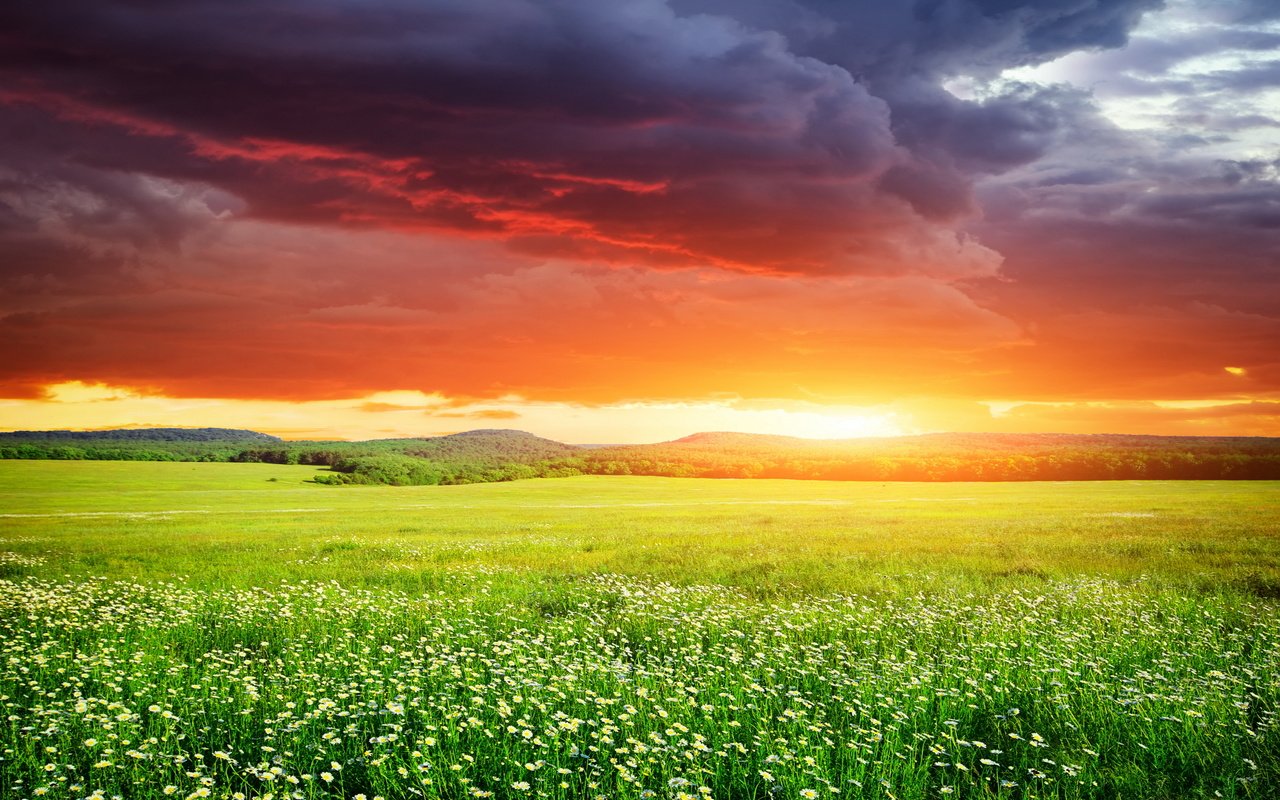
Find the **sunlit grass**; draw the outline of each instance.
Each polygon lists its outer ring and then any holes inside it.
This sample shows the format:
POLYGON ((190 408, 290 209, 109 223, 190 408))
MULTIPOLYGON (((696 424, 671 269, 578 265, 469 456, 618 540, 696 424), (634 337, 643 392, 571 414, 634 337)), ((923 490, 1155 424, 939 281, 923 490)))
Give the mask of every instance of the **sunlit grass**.
POLYGON ((262 465, 0 463, 0 629, 1 797, 435 797, 747 797, 1270 798, 1280 791, 1275 715, 1280 691, 1278 486, 1264 483, 852 484, 592 478, 451 487, 333 489, 303 483, 310 469, 262 465))

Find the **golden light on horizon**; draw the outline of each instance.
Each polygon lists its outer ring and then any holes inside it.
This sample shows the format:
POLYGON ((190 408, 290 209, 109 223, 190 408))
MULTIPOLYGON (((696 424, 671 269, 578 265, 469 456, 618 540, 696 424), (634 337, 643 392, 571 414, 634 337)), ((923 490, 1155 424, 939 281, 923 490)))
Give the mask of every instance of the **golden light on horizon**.
MULTIPOLYGON (((831 414, 816 412, 803 412, 780 410, 776 412, 764 412, 763 419, 777 417, 777 434, 810 439, 829 440, 869 437, 880 437, 899 436, 907 433, 897 421, 895 414, 865 415, 831 414)), ((772 431, 753 431, 758 432, 776 432, 772 431)))
POLYGON ((132 388, 120 387, 99 383, 90 383, 79 381, 67 381, 59 383, 46 385, 43 389, 44 398, 50 402, 70 404, 117 401, 125 399, 134 399, 146 396, 132 388))
POLYGON ((1237 366, 1225 366, 1223 369, 1230 374, 1234 376, 1243 376, 1247 375, 1247 371, 1245 368, 1237 366))
POLYGON ((250 429, 290 439, 368 439, 430 436, 488 427, 517 428, 548 438, 573 443, 628 443, 665 441, 708 431, 779 435, 813 439, 840 439, 917 433, 908 416, 893 408, 828 405, 782 400, 705 399, 701 400, 588 404, 528 400, 514 395, 470 402, 413 390, 395 390, 342 399, 302 401, 170 397, 127 386, 71 381, 44 386, 42 399, 0 400, 3 429, 94 429, 156 427, 221 427, 250 429))
POLYGON ((864 405, 781 398, 701 398, 597 404, 527 398, 512 394, 489 398, 456 398, 441 393, 399 389, 330 399, 300 400, 170 396, 141 387, 81 381, 45 384, 38 398, 0 399, 0 430, 99 429, 161 427, 220 427, 253 430, 291 440, 364 440, 437 436, 482 428, 516 429, 570 444, 656 443, 704 432, 767 434, 822 440, 897 436, 949 431, 980 432, 1093 432, 1111 430, 1170 435, 1277 435, 1280 399, 1267 395, 1191 400, 1016 401, 911 401, 864 405))

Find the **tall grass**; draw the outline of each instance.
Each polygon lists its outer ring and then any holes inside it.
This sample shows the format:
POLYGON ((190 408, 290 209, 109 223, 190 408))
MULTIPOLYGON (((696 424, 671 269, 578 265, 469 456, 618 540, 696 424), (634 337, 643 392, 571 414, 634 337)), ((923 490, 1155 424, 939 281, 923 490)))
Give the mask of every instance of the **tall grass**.
POLYGON ((74 489, 23 486, 23 465, 0 464, 9 481, 0 521, 0 797, 559 798, 1256 798, 1280 797, 1280 606, 1272 596, 1277 555, 1276 484, 867 485, 596 479, 424 489, 330 489, 301 484, 306 469, 252 465, 62 465, 74 489), (154 468, 199 469, 185 480, 154 468))

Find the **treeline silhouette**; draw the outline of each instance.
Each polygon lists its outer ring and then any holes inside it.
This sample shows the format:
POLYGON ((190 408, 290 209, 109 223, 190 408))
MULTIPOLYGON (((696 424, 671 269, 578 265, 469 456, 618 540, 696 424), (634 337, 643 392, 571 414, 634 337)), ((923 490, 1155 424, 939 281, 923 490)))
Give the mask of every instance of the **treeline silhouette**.
POLYGON ((584 471, 594 474, 667 475, 677 477, 758 478, 882 481, 974 481, 1176 479, 1280 479, 1280 439, 1253 437, 1176 437, 1109 435, 1027 434, 949 434, 835 441, 807 440, 788 437, 735 434, 699 434, 672 442, 599 449, 586 452, 584 471))
POLYGON ((872 481, 999 481, 1162 479, 1280 479, 1280 439, 1256 437, 1173 437, 1116 435, 1018 434, 938 434, 921 436, 825 441, 750 434, 706 433, 658 444, 596 447, 566 445, 519 431, 482 430, 437 437, 363 441, 287 441, 251 431, 206 428, 79 432, 55 431, 0 434, 0 458, 111 460, 216 461, 312 465, 330 468, 313 480, 335 484, 441 485, 589 474, 719 478, 769 478, 872 481))
POLYGON ((70 431, 64 430, 0 432, 0 458, 13 459, 180 461, 231 461, 245 449, 284 444, 278 437, 249 430, 217 428, 130 428, 98 431, 70 431))

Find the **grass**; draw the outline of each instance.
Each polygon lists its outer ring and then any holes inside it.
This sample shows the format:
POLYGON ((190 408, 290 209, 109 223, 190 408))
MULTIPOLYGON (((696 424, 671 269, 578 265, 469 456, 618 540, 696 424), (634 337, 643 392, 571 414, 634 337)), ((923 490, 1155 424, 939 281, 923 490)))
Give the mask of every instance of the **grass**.
POLYGON ((312 468, 249 464, 0 462, 0 710, 0 797, 446 797, 716 797, 1268 798, 1280 795, 1280 733, 1274 728, 1280 682, 1280 484, 1259 482, 996 484, 884 484, 592 477, 450 487, 325 487, 307 483, 312 468))

